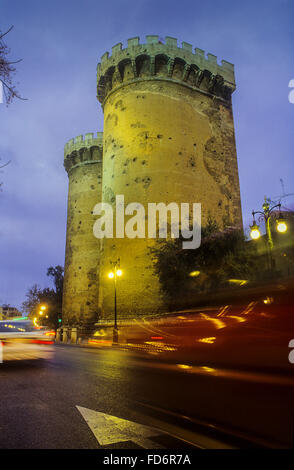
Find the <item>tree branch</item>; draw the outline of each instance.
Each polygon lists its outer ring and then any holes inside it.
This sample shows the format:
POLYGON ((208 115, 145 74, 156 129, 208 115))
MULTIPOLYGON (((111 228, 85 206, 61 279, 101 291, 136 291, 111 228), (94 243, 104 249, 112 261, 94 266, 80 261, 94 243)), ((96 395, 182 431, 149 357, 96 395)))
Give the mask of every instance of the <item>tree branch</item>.
POLYGON ((1 35, 0 36, 0 40, 13 29, 14 25, 12 25, 6 32, 1 35))
POLYGON ((5 165, 0 166, 0 170, 1 169, 7 166, 11 161, 10 159, 9 161, 4 164, 5 165))
POLYGON ((6 65, 10 65, 18 63, 22 61, 24 59, 18 59, 20 60, 10 62, 6 62, 6 65))
POLYGON ((14 91, 11 87, 7 85, 7 83, 1 79, 0 80, 5 87, 9 90, 13 97, 16 97, 21 100, 28 100, 27 98, 23 98, 17 94, 18 93, 14 91))

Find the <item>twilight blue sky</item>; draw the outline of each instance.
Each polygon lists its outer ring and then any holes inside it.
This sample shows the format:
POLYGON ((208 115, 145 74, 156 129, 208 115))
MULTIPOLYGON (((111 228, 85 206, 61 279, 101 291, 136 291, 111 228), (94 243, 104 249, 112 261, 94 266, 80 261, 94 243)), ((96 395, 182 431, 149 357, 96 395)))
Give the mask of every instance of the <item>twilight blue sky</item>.
MULTIPOLYGON (((16 81, 20 92, 28 101, 15 101, 8 107, 0 103, 0 156, 3 162, 11 159, 11 164, 3 170, 0 179, 4 182, 3 191, 0 195, 0 305, 5 302, 19 306, 24 299, 26 290, 35 282, 44 287, 50 284, 45 272, 49 265, 64 264, 67 190, 67 175, 63 168, 63 145, 72 136, 103 129, 103 117, 100 105, 96 99, 96 66, 102 54, 118 42, 126 43, 127 38, 139 36, 144 40, 146 34, 170 35, 191 44, 235 64, 237 87, 233 100, 244 225, 248 226, 251 209, 260 207, 265 194, 273 198, 282 192, 280 178, 284 180, 286 192, 294 192, 293 144, 294 140, 294 105, 288 102, 289 81, 294 78, 294 0, 183 0, 179 1, 169 0, 58 0, 0 0, 0 29, 4 31, 14 24, 14 28, 7 38, 13 59, 24 59, 17 67, 16 81)), ((294 207, 294 197, 288 199, 286 205, 294 207)))

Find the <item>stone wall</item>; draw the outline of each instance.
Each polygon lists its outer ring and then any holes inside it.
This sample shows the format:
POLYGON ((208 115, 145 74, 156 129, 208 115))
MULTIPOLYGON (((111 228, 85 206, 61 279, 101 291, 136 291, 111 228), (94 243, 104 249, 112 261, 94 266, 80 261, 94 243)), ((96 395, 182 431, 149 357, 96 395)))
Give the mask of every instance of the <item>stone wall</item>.
POLYGON ((86 134, 85 140, 82 135, 70 140, 65 146, 65 157, 64 164, 68 173, 69 181, 67 227, 63 308, 63 324, 92 323, 98 319, 98 278, 97 273, 99 262, 99 242, 93 235, 94 217, 92 213, 94 207, 101 199, 102 146, 102 133, 98 133, 97 138, 90 134, 86 134))
MULTIPOLYGON (((98 97, 104 107, 104 148, 103 155, 102 200, 115 206, 115 195, 122 194, 125 198, 125 205, 131 202, 138 202, 144 205, 147 215, 147 202, 202 203, 202 222, 204 226, 210 214, 216 219, 220 227, 242 225, 238 174, 231 100, 231 94, 235 88, 232 65, 229 70, 216 65, 216 60, 209 57, 204 64, 205 69, 201 71, 199 54, 185 49, 179 50, 172 46, 149 41, 146 45, 133 44, 127 49, 123 50, 116 46, 111 57, 104 55, 98 70, 98 97)), ((156 242, 151 239, 139 239, 117 238, 113 239, 103 239, 100 272, 99 306, 105 318, 113 314, 113 286, 107 277, 111 262, 119 258, 124 275, 119 280, 117 289, 119 316, 129 316, 166 310, 154 269, 149 249, 156 242)))
POLYGON ((184 42, 179 48, 176 38, 166 37, 164 42, 159 40, 158 36, 146 36, 146 43, 140 43, 139 37, 130 39, 125 49, 120 42, 112 48, 112 55, 105 53, 97 67, 97 96, 104 110, 103 161, 102 166, 102 133, 95 137, 91 134, 71 140, 65 147, 65 166, 69 175, 68 219, 63 310, 64 320, 73 323, 94 322, 98 318, 113 318, 114 298, 114 283, 107 277, 112 263, 119 258, 123 275, 117 282, 118 318, 129 318, 166 310, 154 268, 150 250, 156 241, 152 239, 124 238, 103 239, 100 244, 93 234, 93 225, 97 217, 90 213, 99 200, 112 204, 115 213, 115 199, 117 195, 124 195, 126 205, 134 201, 143 204, 147 215, 147 203, 202 203, 202 225, 206 224, 209 216, 214 217, 221 228, 229 226, 242 227, 239 184, 231 96, 235 88, 234 66, 225 60, 219 65, 216 57, 184 42))

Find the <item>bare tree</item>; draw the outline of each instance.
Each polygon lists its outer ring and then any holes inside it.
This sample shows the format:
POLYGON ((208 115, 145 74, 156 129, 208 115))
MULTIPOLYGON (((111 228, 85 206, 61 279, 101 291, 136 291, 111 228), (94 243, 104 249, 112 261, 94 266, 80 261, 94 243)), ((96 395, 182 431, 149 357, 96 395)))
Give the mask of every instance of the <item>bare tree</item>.
MULTIPOLYGON (((0 165, 0 170, 8 165, 11 161, 10 159, 9 161, 4 164, 0 165)), ((3 183, 1 181, 0 183, 0 192, 2 191, 2 187, 3 183)), ((1 174, 1 170, 0 172, 1 174)))
MULTIPOLYGON (((15 73, 15 69, 14 65, 20 62, 22 59, 15 61, 11 61, 8 57, 10 53, 10 50, 5 42, 4 37, 12 30, 13 26, 11 26, 7 31, 2 33, 0 29, 0 86, 1 88, 0 93, 2 96, 2 89, 7 106, 14 98, 18 98, 22 100, 26 100, 20 96, 13 82, 13 76, 15 73)), ((0 165, 0 171, 10 163, 10 161, 0 165)), ((0 180, 0 192, 2 189, 2 183, 0 180)))
POLYGON ((16 70, 14 65, 18 63, 23 59, 21 59, 14 61, 10 61, 8 57, 10 53, 10 50, 5 42, 4 37, 12 30, 13 26, 11 26, 7 31, 2 33, 0 29, 0 77, 1 85, 3 88, 3 92, 7 106, 14 98, 25 100, 25 98, 22 98, 18 92, 13 82, 13 76, 16 70))

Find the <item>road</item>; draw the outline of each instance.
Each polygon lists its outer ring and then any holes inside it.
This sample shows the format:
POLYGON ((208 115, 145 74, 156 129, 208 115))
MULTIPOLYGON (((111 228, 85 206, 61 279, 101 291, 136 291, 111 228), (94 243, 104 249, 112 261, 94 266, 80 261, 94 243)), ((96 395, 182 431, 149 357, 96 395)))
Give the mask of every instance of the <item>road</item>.
POLYGON ((44 364, 5 364, 0 366, 0 448, 92 449, 105 448, 158 448, 173 449, 247 447, 252 445, 247 438, 256 446, 291 447, 293 442, 293 396, 294 386, 292 378, 285 377, 283 381, 275 381, 274 375, 267 381, 257 374, 231 372, 215 368, 164 360, 160 355, 143 353, 111 347, 99 348, 87 348, 65 345, 56 345, 53 358, 44 364), (118 418, 151 427, 153 429, 139 428, 134 424, 120 422, 120 432, 116 437, 113 424, 109 420, 118 418), (93 430, 96 425, 96 438, 93 430), (127 435, 133 428, 133 434, 127 435))

